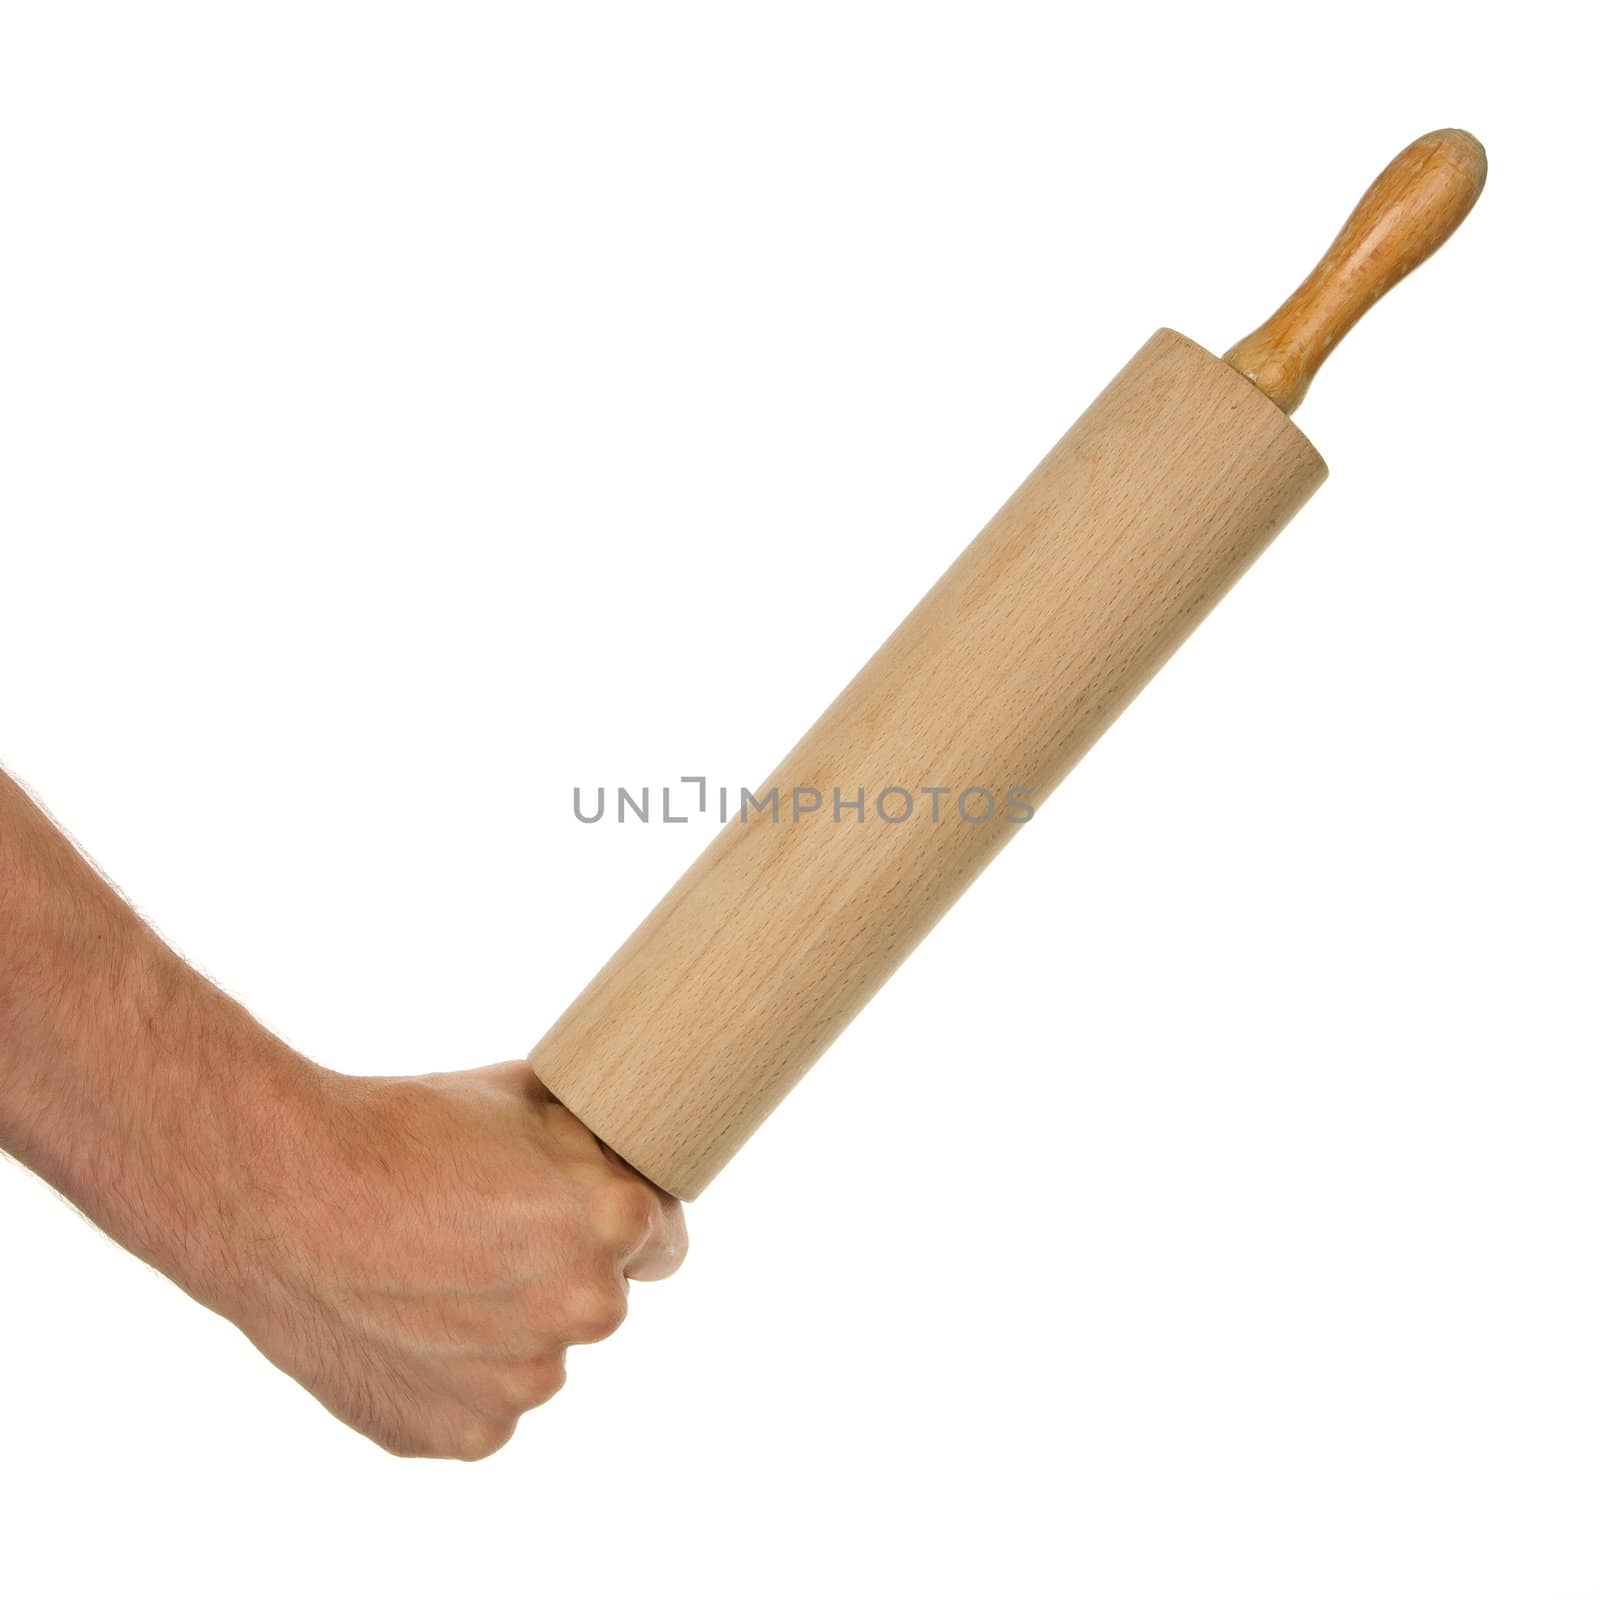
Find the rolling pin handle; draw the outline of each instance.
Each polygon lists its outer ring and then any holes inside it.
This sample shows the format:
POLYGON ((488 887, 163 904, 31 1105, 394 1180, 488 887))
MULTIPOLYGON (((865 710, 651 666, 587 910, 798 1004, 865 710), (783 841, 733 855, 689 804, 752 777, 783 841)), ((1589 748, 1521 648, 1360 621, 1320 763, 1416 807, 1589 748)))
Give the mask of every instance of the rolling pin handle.
POLYGON ((1473 135, 1457 128, 1426 133, 1400 153, 1371 185, 1317 267, 1270 319, 1224 354, 1223 360, 1261 389, 1288 415, 1296 409, 1326 357, 1373 304, 1438 249, 1466 217, 1483 189, 1487 168, 1485 149, 1473 135))

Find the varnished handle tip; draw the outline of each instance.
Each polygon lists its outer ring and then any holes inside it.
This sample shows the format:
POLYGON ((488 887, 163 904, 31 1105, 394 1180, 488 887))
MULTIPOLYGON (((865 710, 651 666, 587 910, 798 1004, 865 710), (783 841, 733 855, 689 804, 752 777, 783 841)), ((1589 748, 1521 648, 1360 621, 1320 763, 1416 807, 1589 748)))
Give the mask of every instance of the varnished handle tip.
POLYGON ((1372 184, 1317 267, 1268 321, 1229 350, 1223 358, 1290 414, 1298 406, 1324 359, 1369 308, 1406 275, 1433 254, 1464 220, 1484 187, 1488 164, 1482 143, 1462 129, 1443 129, 1424 135, 1401 152, 1372 184))

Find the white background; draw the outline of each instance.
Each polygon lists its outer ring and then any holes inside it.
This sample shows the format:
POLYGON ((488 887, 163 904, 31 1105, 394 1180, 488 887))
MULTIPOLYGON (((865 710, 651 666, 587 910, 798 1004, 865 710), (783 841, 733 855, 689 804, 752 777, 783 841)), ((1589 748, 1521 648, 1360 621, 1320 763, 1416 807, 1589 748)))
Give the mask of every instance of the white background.
POLYGON ((631 1596, 1570 1597, 1600 1594, 1600 1085, 1594 1033, 1594 718, 1589 67, 1558 7, 1242 6, 51 4, 0 6, 0 753, 167 936, 301 1050, 350 1073, 466 1067, 524 1052, 709 836, 710 827, 579 827, 572 784, 758 779, 1156 324, 1221 350, 1293 287, 1374 173, 1416 133, 1459 123, 1490 148, 1488 193, 1459 236, 1340 349, 1299 415, 1332 481, 692 1213, 693 1254, 500 1455, 479 1466, 395 1461, 340 1427, 232 1331, 104 1241, 20 1168, 0 1167, 0 1588, 16 1594, 631 1596))

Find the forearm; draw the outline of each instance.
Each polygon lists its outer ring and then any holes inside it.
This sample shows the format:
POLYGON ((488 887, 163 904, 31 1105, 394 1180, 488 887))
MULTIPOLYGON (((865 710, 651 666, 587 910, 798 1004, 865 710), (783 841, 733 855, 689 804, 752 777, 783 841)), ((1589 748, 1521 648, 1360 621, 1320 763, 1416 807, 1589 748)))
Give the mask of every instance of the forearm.
POLYGON ((245 1248, 249 1229, 240 1227, 268 1146, 283 1136, 281 1110, 314 1071, 166 947, 11 780, 0 773, 0 1146, 31 1167, 116 1238, 208 1302, 216 1303, 244 1264, 216 1258, 245 1248))

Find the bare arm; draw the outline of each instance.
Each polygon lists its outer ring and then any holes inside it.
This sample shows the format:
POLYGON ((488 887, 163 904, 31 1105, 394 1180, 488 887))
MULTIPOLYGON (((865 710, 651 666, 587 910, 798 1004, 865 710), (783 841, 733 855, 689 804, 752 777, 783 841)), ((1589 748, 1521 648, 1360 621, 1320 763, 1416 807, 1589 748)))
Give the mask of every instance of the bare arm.
POLYGON ((613 1332, 626 1310, 626 1278, 665 1277, 687 1248, 680 1208, 608 1153, 536 1083, 523 1063, 412 1079, 344 1078, 298 1056, 163 945, 13 782, 0 772, 0 1146, 40 1174, 118 1241, 227 1318, 341 1418, 396 1453, 479 1458, 506 1442, 520 1414, 560 1387, 565 1347, 613 1332))

